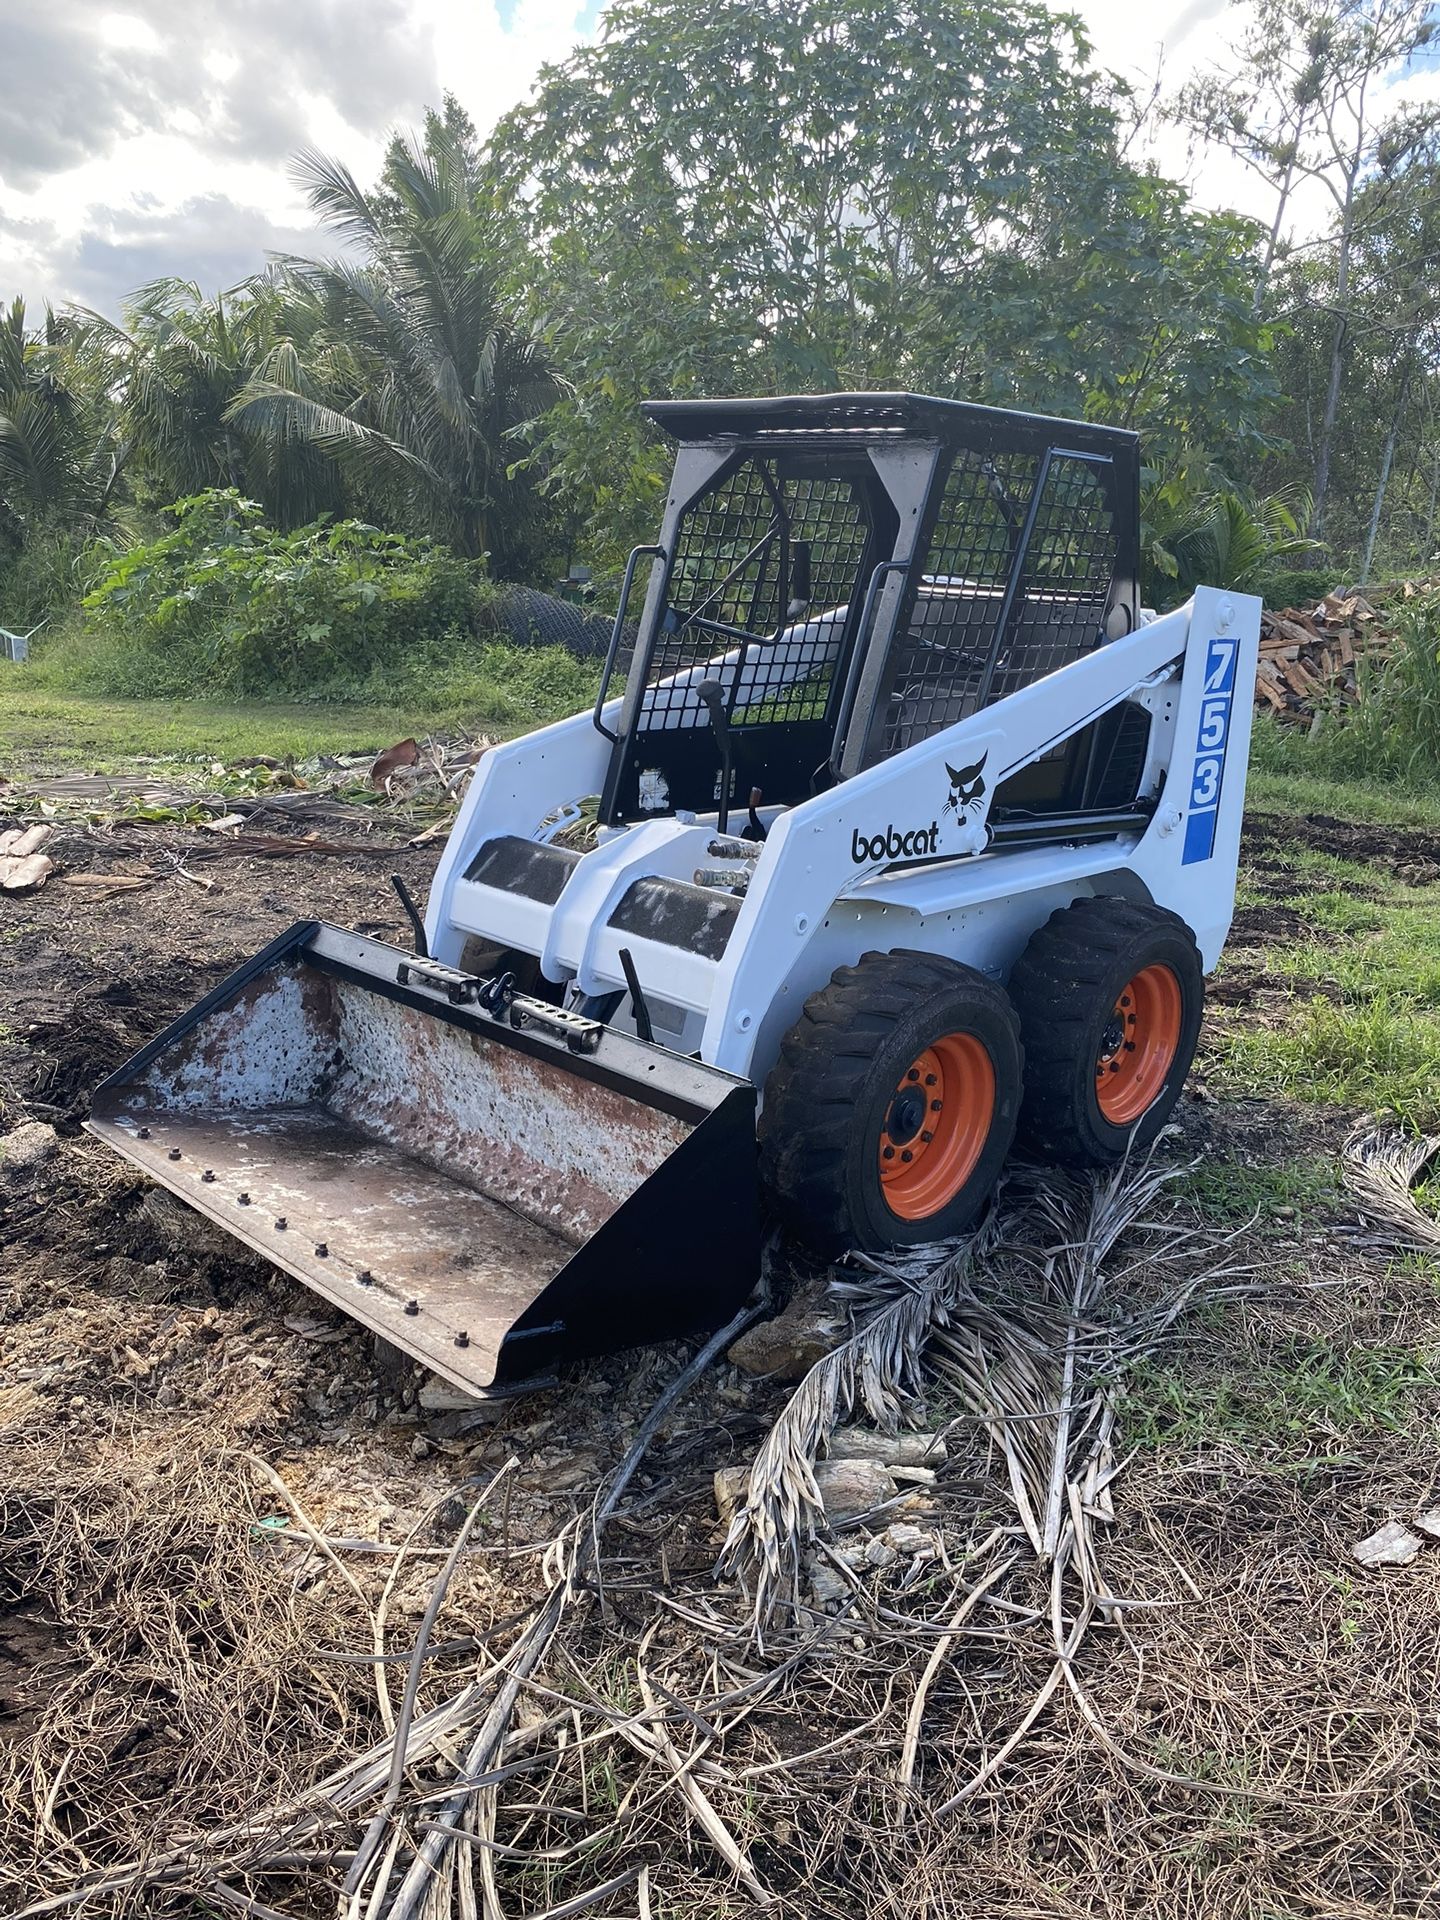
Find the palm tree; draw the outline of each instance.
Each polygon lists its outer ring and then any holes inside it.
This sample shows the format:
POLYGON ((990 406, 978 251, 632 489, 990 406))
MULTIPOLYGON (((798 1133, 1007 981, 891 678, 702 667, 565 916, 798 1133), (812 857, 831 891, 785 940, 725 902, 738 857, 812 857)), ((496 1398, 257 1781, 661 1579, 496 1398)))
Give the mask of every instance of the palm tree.
POLYGON ((29 328, 24 301, 17 298, 7 308, 0 303, 0 536, 11 549, 23 546, 44 528, 92 532, 111 510, 130 449, 119 432, 118 369, 101 335, 81 316, 46 311, 42 330, 29 328))
POLYGON ((367 193, 341 163, 309 151, 296 164, 312 207, 355 255, 318 262, 289 259, 284 268, 290 300, 302 317, 255 370, 229 411, 228 419, 259 438, 313 446, 338 459, 362 495, 415 530, 437 534, 468 556, 489 552, 496 573, 524 576, 546 512, 528 462, 525 428, 561 398, 565 386, 535 333, 521 322, 506 287, 513 249, 488 193, 469 124, 451 102, 444 116, 430 115, 422 139, 393 141, 379 187, 367 193))
POLYGON ((277 275, 267 272, 209 299, 195 283, 167 277, 145 286, 127 305, 128 330, 110 329, 117 348, 128 360, 127 415, 139 462, 154 496, 165 504, 212 487, 233 488, 262 505, 271 521, 292 528, 344 507, 343 476, 319 450, 295 439, 258 433, 229 417, 233 402, 256 372, 290 343, 289 328, 304 321, 277 275))

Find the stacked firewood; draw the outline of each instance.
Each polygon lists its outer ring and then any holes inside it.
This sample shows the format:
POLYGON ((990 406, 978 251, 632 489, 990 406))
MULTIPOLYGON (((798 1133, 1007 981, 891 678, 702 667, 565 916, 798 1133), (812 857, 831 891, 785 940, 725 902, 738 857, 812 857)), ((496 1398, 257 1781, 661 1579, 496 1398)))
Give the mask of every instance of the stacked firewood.
POLYGON ((1312 608, 1263 612, 1255 694, 1257 706, 1270 709, 1284 722, 1311 724, 1318 713, 1340 704, 1358 704, 1360 697, 1359 659, 1376 666, 1388 656, 1394 636, 1383 614, 1361 594, 1333 591, 1312 608))

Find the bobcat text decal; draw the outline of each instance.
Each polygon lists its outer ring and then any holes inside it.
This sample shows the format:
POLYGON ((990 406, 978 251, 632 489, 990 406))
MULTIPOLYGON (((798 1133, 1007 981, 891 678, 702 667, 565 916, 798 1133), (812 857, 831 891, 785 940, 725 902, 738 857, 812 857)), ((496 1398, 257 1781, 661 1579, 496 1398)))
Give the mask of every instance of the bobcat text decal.
MULTIPOLYGON (((902 830, 890 825, 872 835, 866 835, 856 828, 852 835, 852 861, 858 865, 934 856, 938 850, 939 822, 933 819, 928 825, 902 830)), ((945 763, 950 785, 943 812, 964 814, 982 801, 986 788, 982 774, 989 750, 979 761, 959 770, 945 763)))
POLYGON ((855 864, 868 864, 886 860, 892 861, 933 855, 937 850, 939 823, 933 820, 930 824, 902 832, 891 825, 873 836, 865 836, 857 828, 852 834, 852 859, 855 864))

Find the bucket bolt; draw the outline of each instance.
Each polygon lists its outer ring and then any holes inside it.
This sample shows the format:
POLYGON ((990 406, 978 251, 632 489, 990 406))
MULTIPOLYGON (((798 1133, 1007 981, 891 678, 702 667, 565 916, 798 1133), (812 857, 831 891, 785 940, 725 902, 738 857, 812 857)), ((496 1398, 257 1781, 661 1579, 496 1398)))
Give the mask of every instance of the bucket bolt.
POLYGON ((357 1272, 356 1277, 358 1283, 362 1286, 369 1286, 374 1284, 373 1274, 370 1269, 362 1269, 357 1272))
POLYGON ((237 1204, 241 1206, 250 1206, 250 1197, 248 1192, 241 1192, 237 1197, 237 1204))
POLYGON ((168 1159, 172 1161, 179 1161, 182 1157, 180 1148, 171 1148, 168 1153, 168 1159))
POLYGON ((315 1245, 314 1250, 315 1257, 323 1259, 328 1257, 329 1250, 326 1242, 320 1242, 315 1245))
POLYGON ((206 1168, 202 1174, 202 1182, 209 1184, 214 1183, 216 1178, 214 1170, 206 1168))
POLYGON ((414 1316, 418 1315, 420 1310, 418 1300, 412 1298, 405 1303, 404 1312, 407 1316, 414 1316))
POLYGON ((274 1224, 276 1231, 284 1231, 287 1227, 287 1220, 286 1216, 278 1216, 275 1220, 274 1224))
POLYGON ((455 1336, 454 1345, 458 1348, 468 1348, 470 1342, 468 1331, 463 1330, 455 1336))
POLYGON ((137 1129, 137 1138, 141 1140, 148 1140, 151 1136, 151 1131, 147 1126, 142 1126, 137 1129))

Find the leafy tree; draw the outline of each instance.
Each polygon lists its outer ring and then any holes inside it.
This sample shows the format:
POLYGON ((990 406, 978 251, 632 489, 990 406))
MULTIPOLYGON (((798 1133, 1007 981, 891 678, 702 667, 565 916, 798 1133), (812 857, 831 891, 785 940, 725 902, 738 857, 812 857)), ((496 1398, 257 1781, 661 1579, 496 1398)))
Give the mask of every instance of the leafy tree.
POLYGON ((469 123, 451 102, 443 115, 429 115, 422 139, 392 142, 379 186, 367 192, 341 163, 310 151, 296 163, 314 209, 357 256, 322 261, 289 260, 284 269, 289 309, 285 333, 261 359, 226 414, 230 422, 275 450, 313 448, 338 461, 359 498, 393 523, 433 533, 469 557, 488 552, 501 575, 527 572, 550 534, 530 462, 525 428, 557 402, 565 386, 536 333, 520 320, 510 293, 512 235, 489 201, 469 123))
POLYGON ((1328 351, 1321 409, 1315 435, 1310 532, 1318 536, 1326 513, 1343 379, 1352 338, 1355 260, 1367 218, 1373 218, 1436 123, 1434 115, 1384 109, 1385 86, 1440 30, 1435 0, 1255 0, 1249 30, 1241 41, 1234 70, 1206 75, 1181 98, 1180 110, 1204 138, 1227 145, 1269 182, 1276 204, 1254 296, 1260 303, 1283 243, 1285 222, 1294 193, 1304 180, 1320 185, 1333 203, 1335 222, 1326 264, 1328 351))
POLYGON ((1091 68, 1079 24, 1029 0, 1000 0, 984 8, 938 0, 618 0, 604 14, 599 40, 543 74, 535 98, 502 123, 490 145, 498 201, 519 208, 539 259, 534 304, 577 389, 549 422, 556 483, 601 527, 638 533, 662 484, 663 458, 635 425, 635 401, 652 394, 904 384, 985 401, 1131 421, 1177 445, 1198 433, 1229 446, 1244 443, 1265 384, 1266 329, 1253 316, 1244 223, 1198 215, 1179 188, 1129 167, 1121 152, 1121 91, 1091 68))

